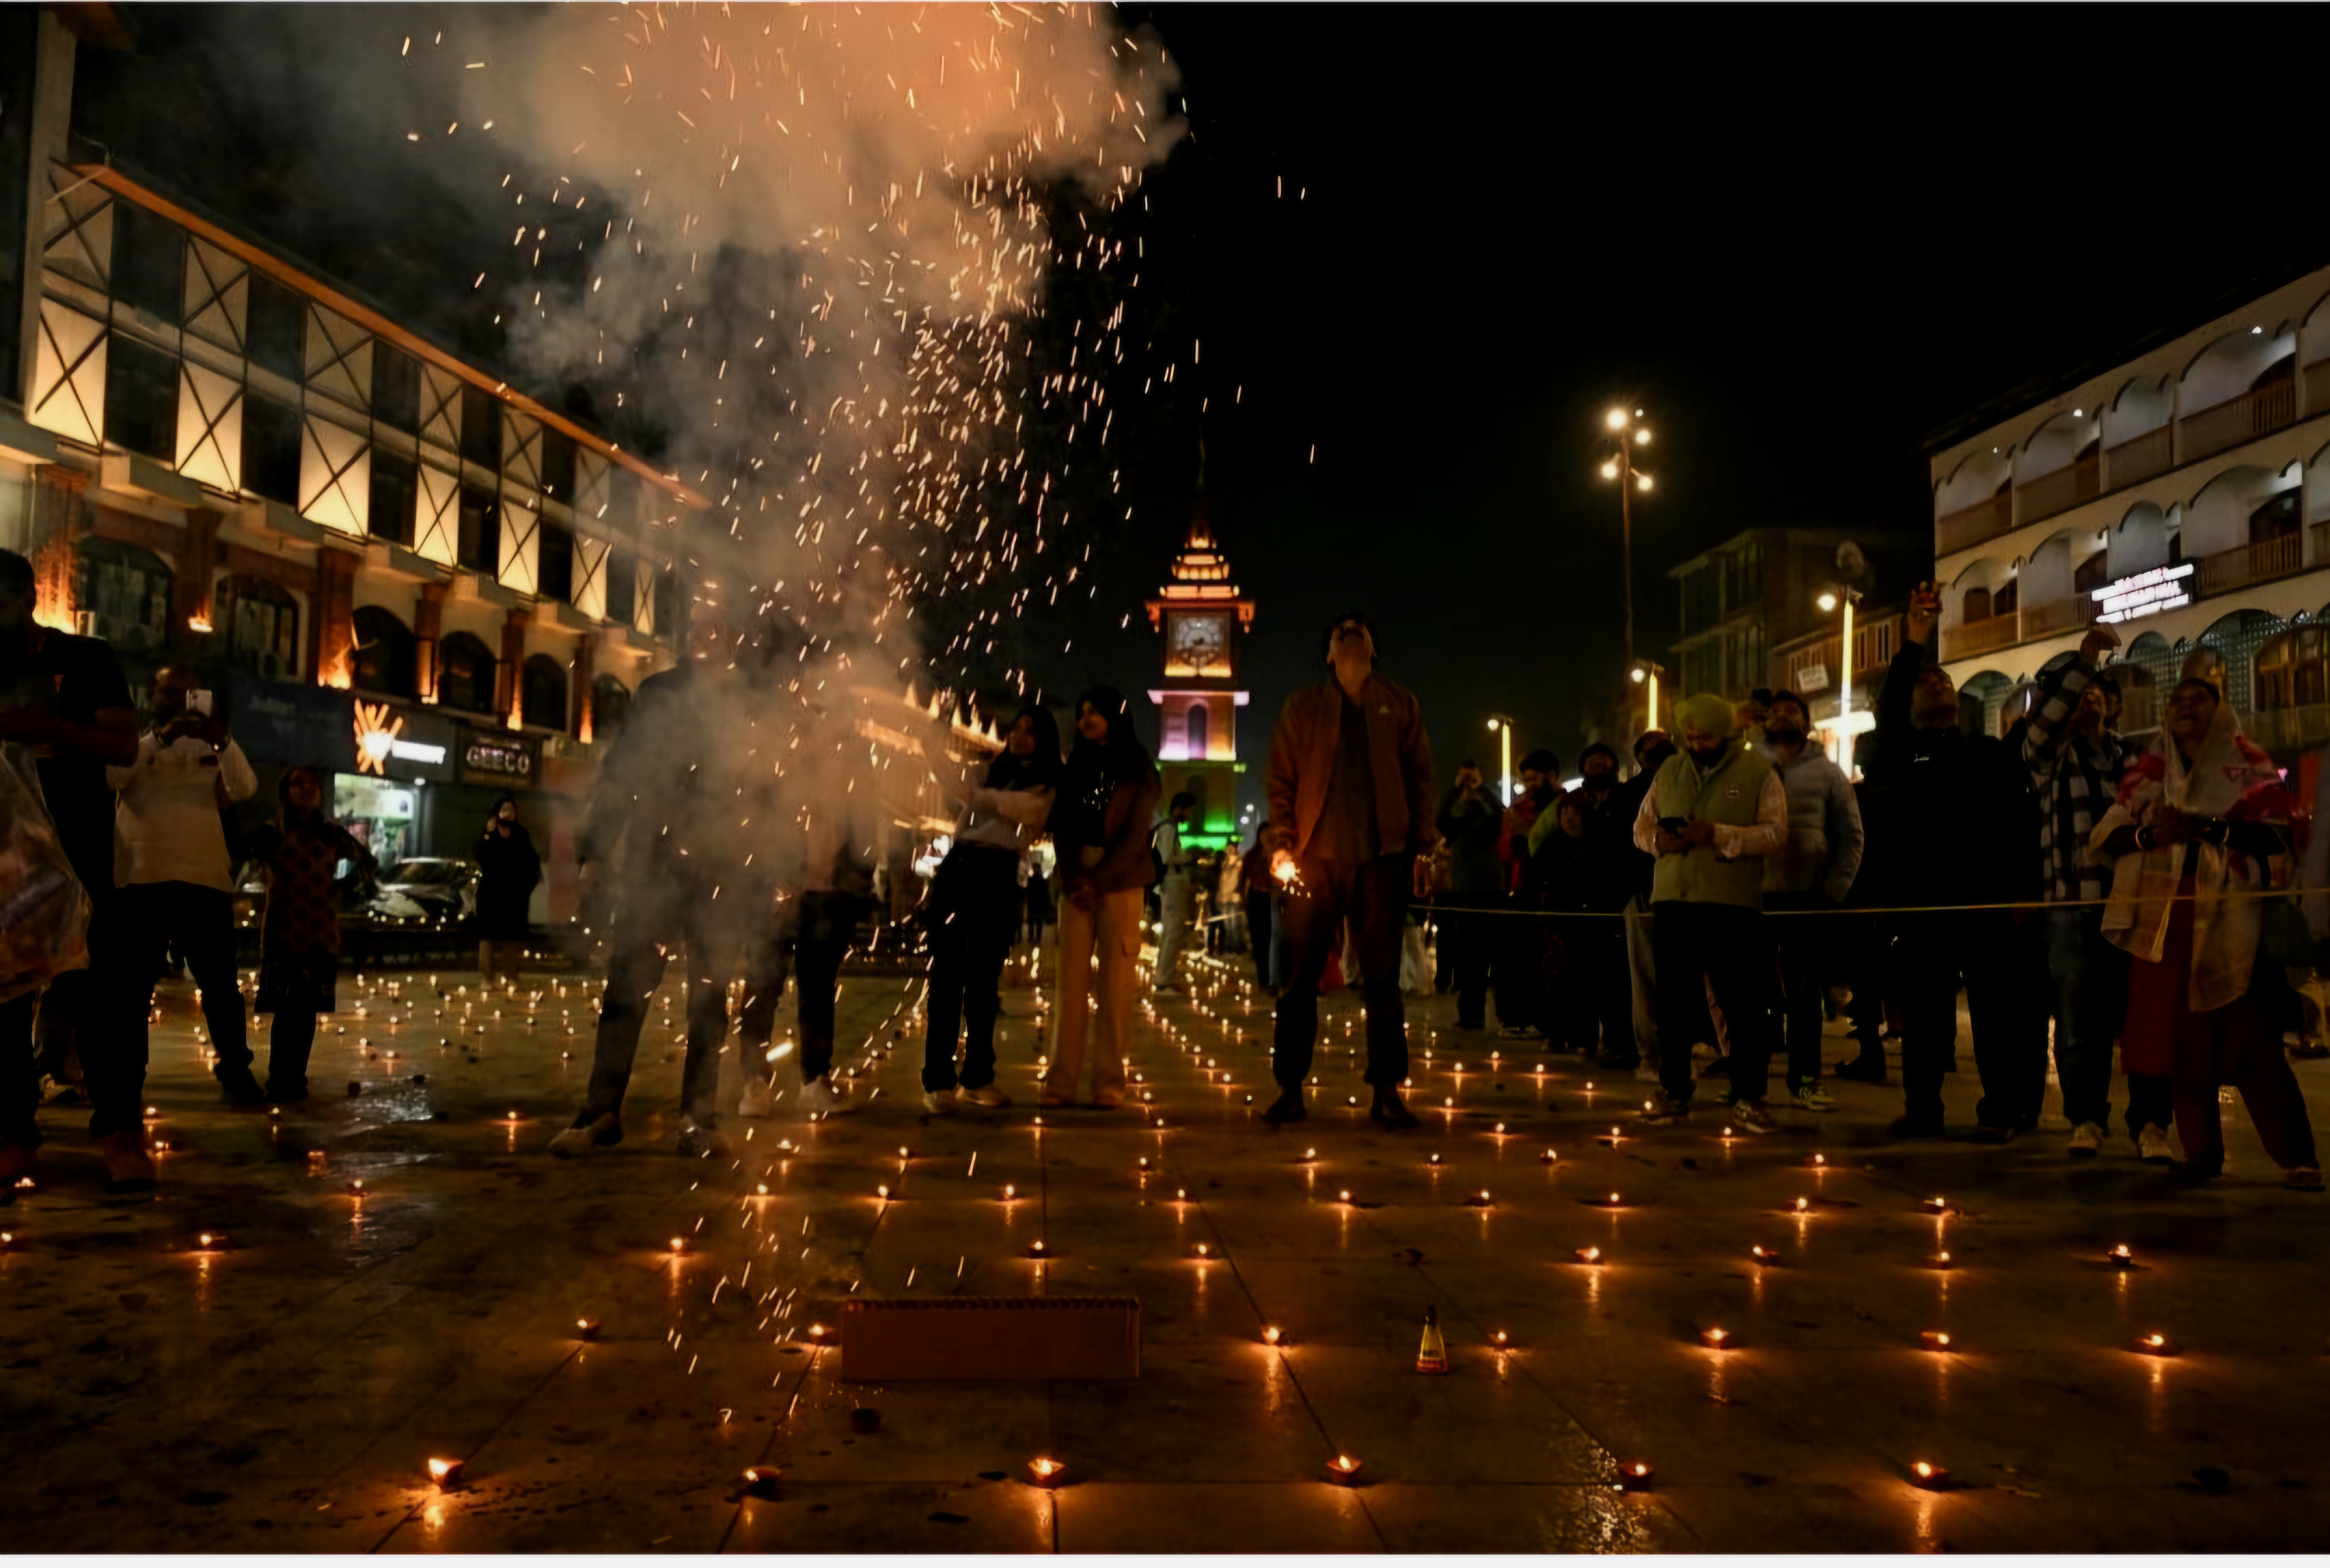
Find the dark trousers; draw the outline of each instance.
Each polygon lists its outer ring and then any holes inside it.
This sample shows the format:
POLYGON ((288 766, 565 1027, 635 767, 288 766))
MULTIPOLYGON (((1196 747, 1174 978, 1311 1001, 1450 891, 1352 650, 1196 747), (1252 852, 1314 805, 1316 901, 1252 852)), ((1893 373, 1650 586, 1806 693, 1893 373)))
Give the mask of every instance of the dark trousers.
POLYGON ((1272 962, 1274 949, 1273 909, 1275 896, 1271 893, 1249 892, 1244 897, 1247 920, 1249 949, 1255 964, 1258 984, 1266 989, 1274 984, 1272 962))
POLYGON ((922 1082, 925 1091, 949 1091, 959 1084, 954 1057, 959 1035, 963 1040, 961 1087, 976 1090, 992 1083, 995 1076, 994 1032, 1000 1007, 999 981, 1009 951, 1013 917, 1023 897, 1017 878, 1018 856, 1013 850, 975 844, 956 845, 937 870, 932 888, 927 1022, 922 1082))
POLYGON ((1914 1119, 1937 1120, 1942 1118, 1942 1083, 1955 1045, 1957 989, 1964 983, 1983 1092, 1976 1118, 1984 1127, 2027 1130, 2035 1125, 2045 1098, 2045 1006, 2029 980, 2027 956, 2010 911, 1946 911, 1890 917, 1893 931, 1887 986, 1899 997, 1902 1018, 1902 1065, 1906 1112, 1914 1119))
POLYGON ((1624 921, 1615 914, 1595 913, 1553 923, 1564 945, 1565 986, 1572 994, 1573 1034, 1581 1052, 1598 1051, 1604 1063, 1629 1069, 1640 1061, 1632 1022, 1632 976, 1625 947, 1624 921))
POLYGON ((1860 1056, 1883 1062, 1882 1041, 1885 1020, 1884 975, 1889 936, 1879 917, 1847 910, 1831 923, 1852 998, 1846 1011, 1860 1056))
POLYGON ((305 1091, 308 1070, 317 1025, 317 1015, 311 1011, 279 1010, 273 1014, 269 1036, 269 1056, 266 1083, 270 1094, 298 1095, 305 1091))
POLYGON ((134 1082, 119 1069, 108 1073, 112 1060, 146 1037, 142 1024, 134 1031, 122 1027, 109 971, 99 972, 117 927, 101 912, 110 904, 109 887, 104 903, 93 902, 88 937, 90 967, 59 975, 47 987, 0 1004, 0 1142, 36 1150, 42 1140, 37 1122, 40 1076, 60 1074, 69 1055, 78 1047, 83 1058, 82 1072, 93 1100, 97 1084, 107 1084, 111 1099, 127 1093, 132 1119, 121 1124, 118 1106, 114 1106, 113 1126, 99 1127, 99 1117, 92 1116, 92 1131, 100 1134, 119 1125, 142 1126, 143 1055, 134 1082))
POLYGON ((1654 904, 1653 928, 1662 1042, 1661 1082, 1669 1098, 1689 1102, 1695 1087, 1689 1042, 1695 1038, 1693 1025, 1706 1015, 1710 991, 1727 1025, 1731 1100, 1762 1100, 1766 1091, 1773 1042, 1769 1006, 1771 959, 1762 912, 1736 905, 1666 901, 1654 904))
POLYGON ((1817 1082, 1823 1071, 1823 982, 1836 949, 1840 922, 1824 915, 1832 907, 1823 894, 1810 893, 1766 893, 1766 910, 1778 917, 1768 921, 1775 950, 1781 1025, 1785 1042, 1787 1086, 1792 1092, 1804 1084, 1817 1082))
POLYGON ((231 893, 180 881, 120 886, 106 900, 92 932, 91 949, 123 1026, 123 1039, 93 1053, 85 1031, 81 1054, 94 1110, 93 1132, 142 1129, 142 1098, 147 1062, 147 1021, 166 949, 175 944, 186 959, 217 1059, 213 1072, 221 1076, 249 1069, 253 1059, 236 964, 231 893))
POLYGON ((1404 918, 1410 891, 1414 856, 1397 853, 1353 866, 1305 857, 1299 869, 1307 894, 1284 898, 1281 912, 1291 954, 1274 1018, 1274 1076, 1283 1088, 1299 1089, 1309 1077, 1317 1035, 1319 987, 1328 959, 1340 945, 1346 919, 1353 928, 1362 978, 1368 1051, 1365 1082, 1379 1089, 1395 1089, 1407 1077, 1407 1055, 1399 974, 1404 918))
POLYGON ((739 1033, 748 1073, 766 1073, 765 1051, 773 1034, 774 1016, 789 978, 799 988, 800 1072, 804 1085, 829 1072, 834 1053, 838 975, 866 901, 857 895, 831 891, 810 891, 784 899, 766 936, 749 956, 739 1033))
POLYGON ((1442 908, 1442 949, 1446 958, 1456 1002, 1456 1023, 1460 1028, 1479 1029, 1484 1025, 1493 949, 1501 919, 1488 911, 1498 906, 1501 896, 1492 893, 1455 893, 1445 896, 1442 908))
POLYGON ((2054 1025, 2054 1050, 2064 1116, 2075 1125, 2089 1123, 2107 1129, 2110 1112, 2108 1096, 2114 1047, 2126 1002, 2128 957, 2103 937, 2101 927, 2102 909, 2095 907, 2046 908, 2022 930, 2027 952, 2026 973, 2042 987, 2054 1025))
POLYGON ((606 1114, 620 1114, 650 1001, 675 954, 684 950, 687 968, 687 1050, 683 1072, 682 1110, 700 1127, 716 1121, 719 1056, 727 1031, 726 989, 744 949, 747 925, 767 910, 768 891, 738 884, 721 887, 722 897, 668 872, 657 872, 642 882, 640 893, 616 915, 595 1042, 593 1063, 580 1125, 606 1114))
POLYGON ((1524 903, 1520 894, 1501 895, 1496 903, 1501 912, 1483 917, 1493 955, 1492 981, 1498 1021, 1504 1027, 1548 1028, 1544 1012, 1544 925, 1532 903, 1524 903))

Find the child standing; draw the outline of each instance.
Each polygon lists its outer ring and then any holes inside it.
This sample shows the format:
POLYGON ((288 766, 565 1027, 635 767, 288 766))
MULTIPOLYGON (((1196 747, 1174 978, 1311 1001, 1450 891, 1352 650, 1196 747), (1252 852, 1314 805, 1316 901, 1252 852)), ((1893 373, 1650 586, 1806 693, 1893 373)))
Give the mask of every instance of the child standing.
POLYGON ((366 868, 374 863, 370 852, 344 828, 321 815, 322 777, 316 769, 301 766, 288 770, 278 785, 279 819, 249 836, 250 858, 266 868, 268 890, 263 915, 260 984, 255 1013, 273 1015, 265 1094, 270 1103, 296 1102, 308 1098, 307 1072, 318 1015, 334 1012, 339 931, 334 873, 342 858, 366 868))

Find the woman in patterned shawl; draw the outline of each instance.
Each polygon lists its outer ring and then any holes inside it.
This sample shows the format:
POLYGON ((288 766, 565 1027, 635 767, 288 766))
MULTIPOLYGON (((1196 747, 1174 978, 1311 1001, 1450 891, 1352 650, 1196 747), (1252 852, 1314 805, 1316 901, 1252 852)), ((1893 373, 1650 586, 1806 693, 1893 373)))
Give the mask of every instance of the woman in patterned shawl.
POLYGON ((2126 772, 2115 804, 2095 828, 2090 852, 2117 856, 2116 877, 2103 923, 2106 938, 2130 953, 2129 1006, 2120 1044, 2126 1072, 2169 1077, 2189 1177, 2204 1179, 2221 1174, 2225 1160, 2217 1093, 2221 1083, 2238 1087, 2265 1147, 2295 1190, 2319 1191, 2324 1186, 2306 1105, 2267 1011, 2252 993, 2265 889, 2287 883, 2303 816, 2269 759, 2242 734, 2233 710, 2210 681, 2188 675, 2169 694, 2163 730, 2126 772))
POLYGON ((259 829, 248 839, 251 860, 266 868, 268 890, 261 926, 261 959, 255 1013, 273 1015, 265 1096, 273 1103, 294 1102, 307 1099, 307 1069, 319 1015, 334 1012, 339 930, 334 872, 343 858, 362 868, 374 863, 370 852, 346 831, 321 815, 322 777, 314 768, 300 766, 288 770, 278 784, 278 821, 259 829))

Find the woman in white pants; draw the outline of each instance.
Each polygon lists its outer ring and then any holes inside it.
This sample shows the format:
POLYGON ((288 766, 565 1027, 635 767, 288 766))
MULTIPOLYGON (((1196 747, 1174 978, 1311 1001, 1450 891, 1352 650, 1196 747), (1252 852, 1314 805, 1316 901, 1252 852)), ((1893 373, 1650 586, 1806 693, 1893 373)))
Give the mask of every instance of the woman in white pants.
POLYGON ((1159 775, 1132 729, 1126 699, 1112 687, 1095 687, 1078 699, 1076 737, 1050 818, 1062 889, 1057 1038, 1039 1104, 1048 1109, 1073 1104, 1082 1073, 1095 958, 1098 965, 1098 1022, 1094 1039, 1093 1106, 1112 1110, 1122 1102, 1125 1082, 1124 1050, 1130 1029, 1145 890, 1154 877, 1148 830, 1160 795, 1159 775))

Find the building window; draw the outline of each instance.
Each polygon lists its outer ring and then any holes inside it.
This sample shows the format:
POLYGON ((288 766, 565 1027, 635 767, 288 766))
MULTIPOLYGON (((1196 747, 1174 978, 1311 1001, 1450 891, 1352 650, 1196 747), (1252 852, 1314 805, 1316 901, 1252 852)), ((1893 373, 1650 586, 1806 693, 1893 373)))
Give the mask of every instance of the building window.
POLYGON ((1192 760, 1201 760, 1208 758, 1209 740, 1209 712, 1204 705, 1193 705, 1185 712, 1185 756, 1192 760))
POLYGON ((421 367, 417 360, 385 342, 375 340, 373 352, 372 380, 372 410, 376 421, 404 432, 417 432, 419 420, 421 367))
POLYGON ((2255 699, 2260 712, 2330 703, 2330 632, 2317 626, 2291 630, 2268 641, 2258 651, 2254 669, 2255 699))
POLYGON ((418 501, 418 466, 415 460, 374 445, 372 450, 368 531, 372 536, 408 548, 412 547, 418 501))
POLYGON ((142 653, 159 649, 166 646, 172 572, 159 557, 143 548, 100 537, 89 537, 76 545, 74 601, 76 609, 95 614, 95 634, 113 645, 118 653, 142 653))
POLYGON ((563 731, 567 728, 567 674, 558 661, 549 656, 537 654, 526 659, 521 671, 521 715, 524 724, 563 731))
POLYGON ((304 379, 302 351, 305 304, 301 297, 255 270, 249 277, 247 350, 250 361, 260 367, 296 383, 304 379))
POLYGON ((497 472, 501 459, 502 404, 488 392, 473 385, 464 385, 461 395, 460 454, 463 459, 497 472))
POLYGON ((635 622, 637 555, 634 551, 618 546, 611 549, 604 565, 606 600, 604 618, 618 624, 630 625, 635 622))
POLYGON ((537 594, 544 599, 571 603, 573 597, 573 538, 571 531, 545 516, 539 524, 537 556, 537 594))
MULTIPOLYGON (((2293 488, 2275 495, 2252 513, 2249 520, 2249 537, 2251 543, 2261 543, 2297 534, 2301 524, 2301 489, 2293 488)), ((110 400, 109 399, 109 433, 111 429, 110 400)))
POLYGON ((614 675, 601 675, 594 682, 592 694, 593 740, 601 742, 611 741, 620 730, 627 718, 632 698, 630 691, 614 675))
POLYGON ((483 641, 472 635, 458 631, 440 639, 439 699, 443 706, 482 714, 493 713, 497 661, 483 641))
POLYGON ((2019 579, 2012 579, 1992 593, 1991 606, 1993 617, 1999 618, 2015 613, 2019 604, 2019 579))
POLYGON ((178 227, 136 203, 123 200, 114 204, 114 249, 110 283, 112 296, 147 314, 175 326, 184 307, 183 292, 185 240, 178 227))
POLYGON ((256 577, 235 575, 221 579, 214 590, 213 612, 213 636, 223 639, 224 658, 233 667, 251 670, 272 679, 290 678, 298 673, 298 609, 293 596, 280 586, 256 577))
POLYGON ((352 618, 355 644, 352 655, 354 687, 367 692, 408 698, 415 694, 415 639, 410 628, 393 612, 378 605, 356 608, 352 618))
POLYGON ((2094 590, 2104 586, 2108 581, 2108 550, 2099 548, 2091 553, 2075 568, 2073 578, 2074 595, 2077 600, 2089 600, 2094 590))
POLYGON ((678 581, 676 571, 666 570, 654 573, 650 590, 657 635, 668 640, 676 638, 677 632, 677 616, 678 581))
POLYGON ((106 433, 109 440, 129 451, 166 462, 175 461, 179 369, 176 358, 119 333, 114 334, 108 356, 105 402, 106 433))
POLYGON ((458 564, 487 575, 494 574, 497 566, 499 540, 495 511, 495 499, 492 491, 465 484, 460 488, 457 547, 458 564))
POLYGON ((545 494, 571 504, 574 498, 576 452, 574 439, 557 430, 545 427, 543 432, 541 468, 542 487, 545 494))
POLYGON ((242 477, 247 491, 288 505, 297 505, 301 463, 302 420, 298 409, 253 391, 244 396, 242 429, 243 443, 242 477))

